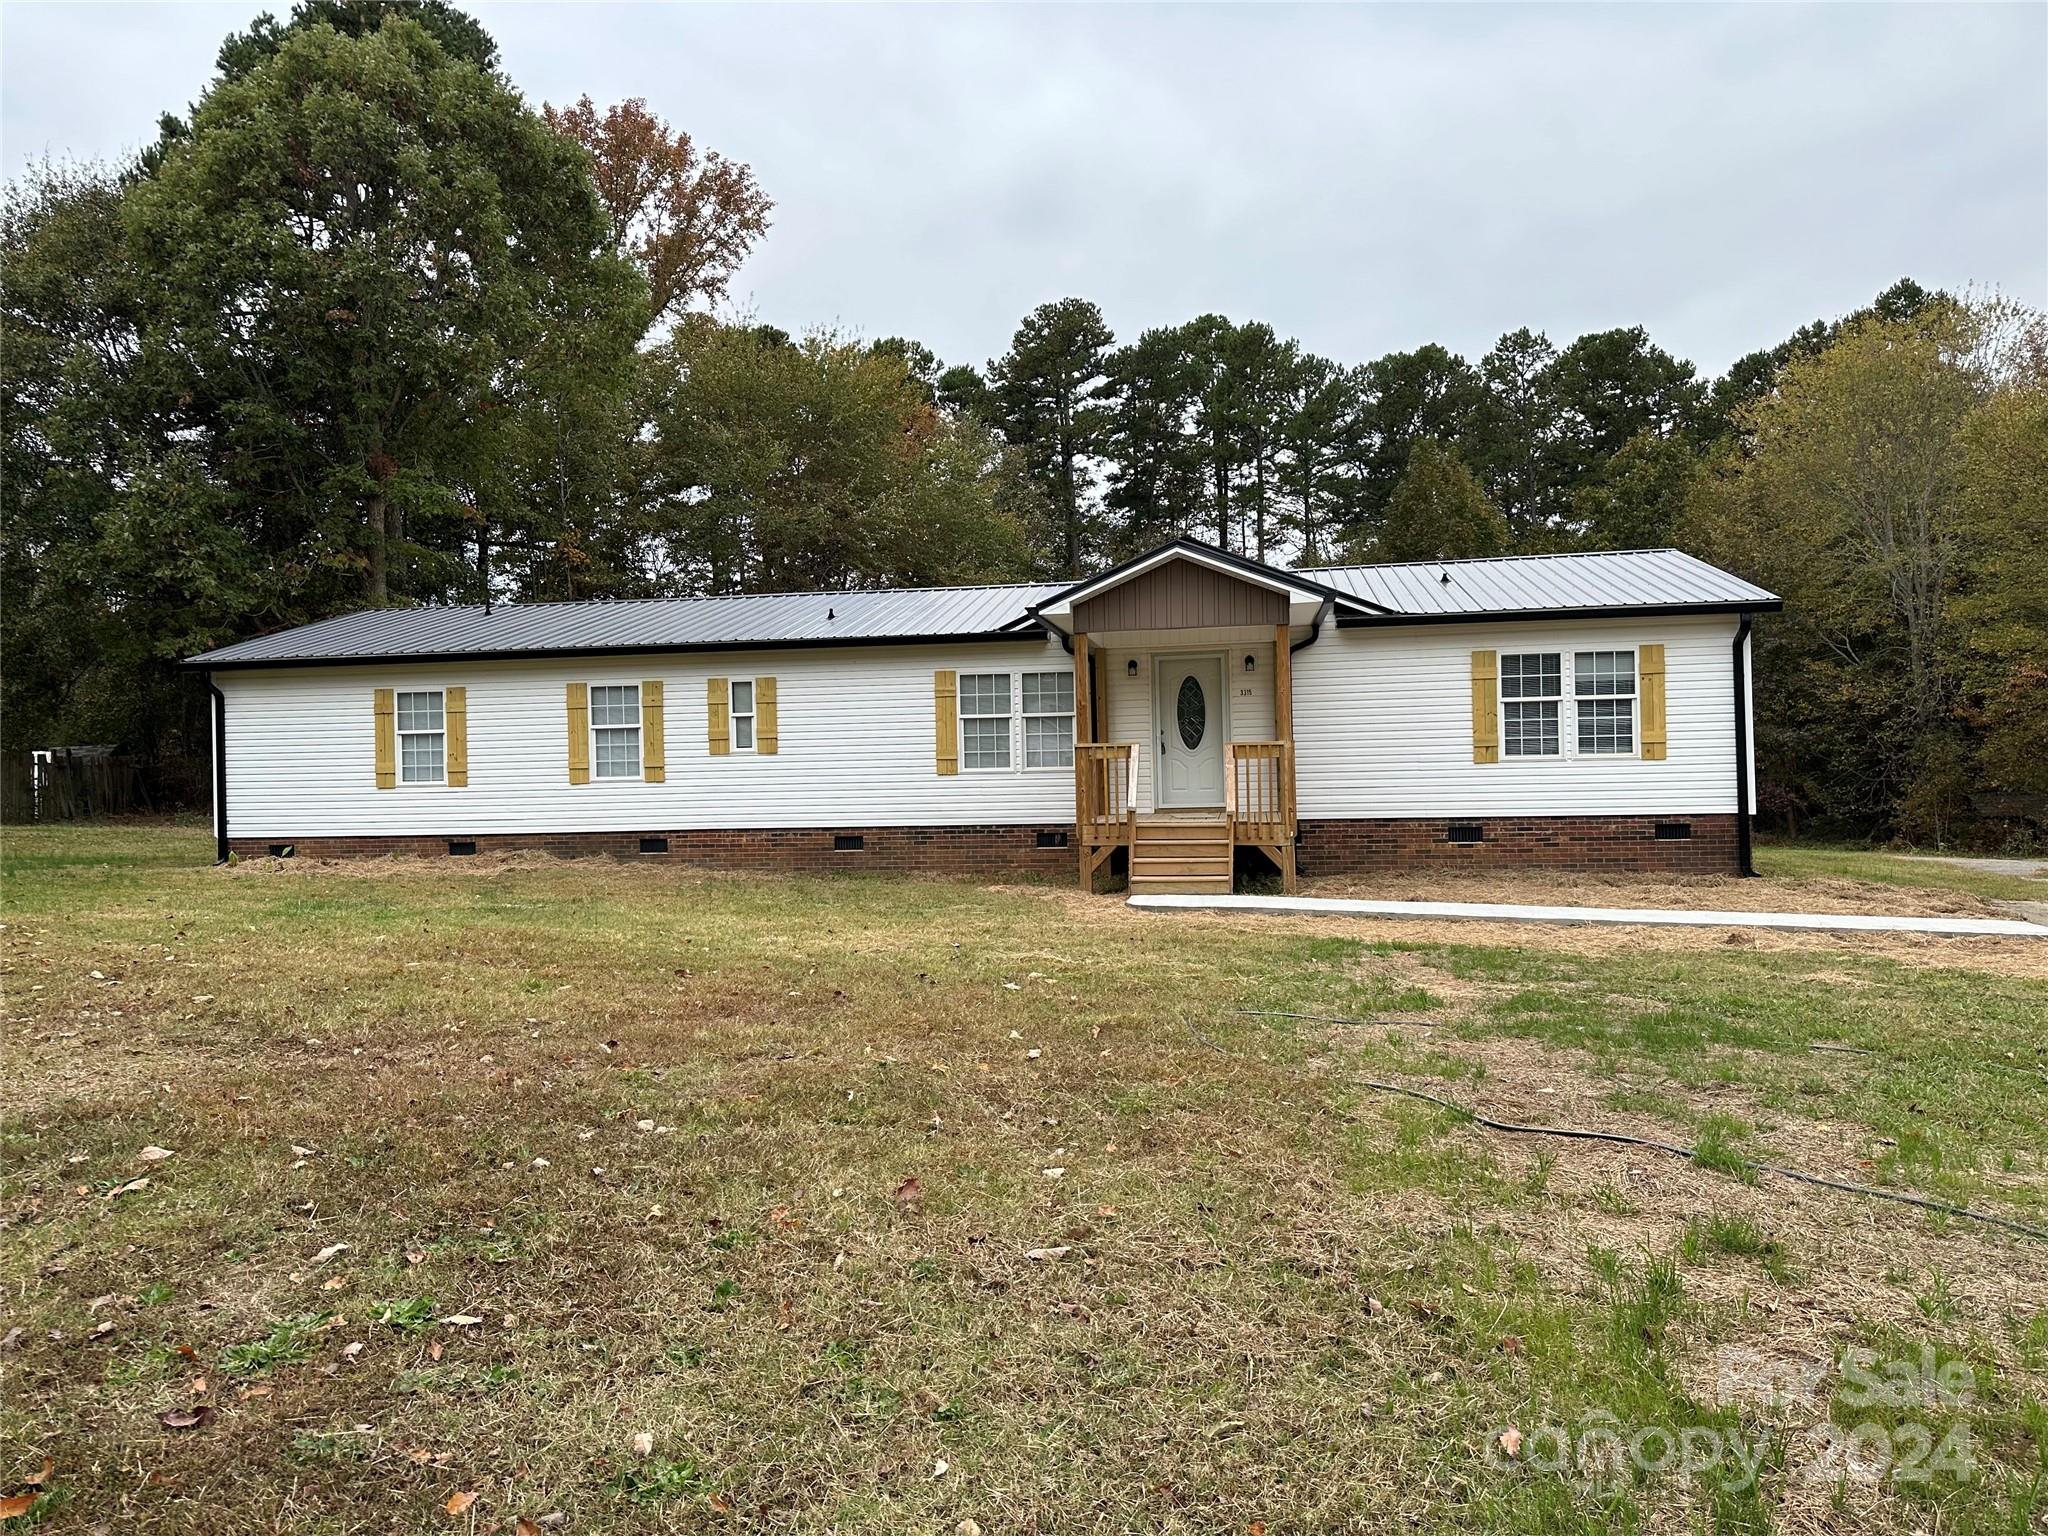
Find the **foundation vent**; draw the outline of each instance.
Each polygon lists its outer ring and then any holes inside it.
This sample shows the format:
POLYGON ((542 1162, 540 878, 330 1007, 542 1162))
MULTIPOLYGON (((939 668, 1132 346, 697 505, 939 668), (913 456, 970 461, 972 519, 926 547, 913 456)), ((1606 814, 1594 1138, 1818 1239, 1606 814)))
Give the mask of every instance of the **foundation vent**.
POLYGON ((1466 845, 1478 844, 1484 841, 1484 829, 1482 824, 1474 823, 1450 823, 1446 835, 1446 841, 1453 844, 1466 845))
POLYGON ((844 852, 853 851, 864 851, 864 834, 835 834, 833 842, 834 851, 844 852))
POLYGON ((1692 825, 1688 822, 1659 822, 1655 824, 1654 835, 1655 840, 1686 840, 1692 837, 1692 825))
POLYGON ((447 853, 452 856, 468 856, 475 855, 477 851, 477 843, 471 839, 450 839, 447 845, 447 853))
POLYGON ((1036 846, 1040 848, 1065 848, 1069 846, 1069 833, 1063 829, 1058 830, 1040 830, 1036 836, 1036 846))
POLYGON ((669 840, 665 837, 643 837, 639 839, 638 850, 641 854, 666 854, 669 850, 669 840))

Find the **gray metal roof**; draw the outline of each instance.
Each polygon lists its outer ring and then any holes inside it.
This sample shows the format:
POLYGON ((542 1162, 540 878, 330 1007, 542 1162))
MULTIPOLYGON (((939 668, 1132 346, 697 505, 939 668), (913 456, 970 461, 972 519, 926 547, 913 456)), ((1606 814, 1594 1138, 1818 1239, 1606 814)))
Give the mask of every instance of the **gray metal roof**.
POLYGON ((382 609, 343 615, 211 651, 190 659, 188 665, 207 667, 490 655, 542 655, 791 646, 986 636, 1026 625, 1026 607, 1061 589, 1057 585, 1030 584, 880 591, 771 594, 703 598, 573 602, 382 609))
POLYGON ((1663 549, 1516 556, 1467 560, 1310 568, 1304 574, 1406 618, 1460 618, 1504 614, 1686 608, 1776 608, 1776 596, 1679 550, 1663 549))
MULTIPOLYGON (((668 599, 380 609, 344 615, 206 652, 186 665, 215 668, 359 661, 788 647, 975 638, 1039 633, 1027 610, 1071 588, 1062 584, 1005 585, 668 599)), ((1344 617, 1340 623, 1380 623, 1525 614, 1684 609, 1775 608, 1775 596, 1675 549, 1529 556, 1391 565, 1308 568, 1301 575, 1389 611, 1383 615, 1344 617)))

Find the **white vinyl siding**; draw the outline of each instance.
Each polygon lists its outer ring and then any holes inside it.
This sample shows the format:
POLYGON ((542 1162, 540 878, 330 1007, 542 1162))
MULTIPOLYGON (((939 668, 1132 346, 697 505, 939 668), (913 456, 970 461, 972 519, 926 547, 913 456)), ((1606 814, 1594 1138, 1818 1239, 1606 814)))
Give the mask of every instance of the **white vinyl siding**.
POLYGON ((1295 725, 1299 812, 1303 819, 1434 817, 1477 820, 1504 815, 1685 815, 1733 813, 1736 775, 1732 685, 1734 617, 1717 617, 1334 628, 1295 656, 1295 725), (1567 685, 1559 754, 1473 763, 1470 705, 1471 652, 1494 649, 1504 664, 1514 654, 1555 654, 1571 669, 1578 653, 1626 651, 1652 641, 1666 645, 1668 759, 1645 762, 1637 753, 1579 754, 1567 685))
POLYGON ((353 767, 369 757, 374 715, 363 702, 371 688, 418 683, 422 667, 320 667, 216 673, 227 702, 227 796, 232 836, 451 835, 652 829, 984 825, 1063 826, 1073 819, 1072 773, 1019 771, 941 776, 934 769, 933 671, 943 667, 969 673, 1071 669, 1071 659, 1052 641, 828 648, 690 656, 618 656, 594 679, 589 659, 450 664, 448 679, 467 685, 469 787, 461 796, 461 826, 450 826, 447 796, 381 794, 353 767), (666 783, 607 778, 602 794, 567 782, 564 689, 569 682, 591 681, 595 717, 597 688, 620 678, 664 680, 669 758, 666 783), (784 734, 778 756, 682 754, 675 744, 707 739, 707 678, 733 676, 776 677, 779 713, 806 723, 802 735, 784 734))

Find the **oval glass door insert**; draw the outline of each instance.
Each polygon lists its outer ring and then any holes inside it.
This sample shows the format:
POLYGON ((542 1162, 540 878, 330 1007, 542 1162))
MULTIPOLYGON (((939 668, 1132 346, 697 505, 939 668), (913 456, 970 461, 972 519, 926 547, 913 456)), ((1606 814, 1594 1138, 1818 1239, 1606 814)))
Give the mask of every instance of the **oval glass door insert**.
POLYGON ((1191 674, 1184 678, 1179 688, 1176 707, 1177 725, 1180 736, 1187 749, 1193 750, 1199 746, 1205 736, 1207 711, 1205 693, 1198 679, 1191 674))

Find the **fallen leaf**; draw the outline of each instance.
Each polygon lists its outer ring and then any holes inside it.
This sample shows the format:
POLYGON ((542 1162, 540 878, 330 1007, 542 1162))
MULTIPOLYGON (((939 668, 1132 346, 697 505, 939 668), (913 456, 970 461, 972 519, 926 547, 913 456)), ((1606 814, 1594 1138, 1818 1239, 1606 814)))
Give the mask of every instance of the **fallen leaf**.
POLYGON ((111 1200, 127 1194, 137 1192, 148 1187, 150 1183, 149 1177, 143 1176, 132 1180, 106 1193, 102 1199, 111 1200))
POLYGON ((955 1536, 982 1536, 982 1529, 977 1522, 969 1518, 960 1521, 955 1527, 955 1536))
POLYGON ((444 1351, 442 1343, 438 1339, 428 1342, 428 1354, 431 1360, 438 1362, 442 1358, 444 1351))
POLYGON ((354 1341, 344 1346, 340 1353, 343 1359, 352 1360, 359 1356, 365 1346, 361 1341, 354 1341))
POLYGON ((1072 1250, 1066 1245, 1035 1248, 1026 1251, 1024 1257, 1032 1262, 1044 1262, 1057 1260, 1065 1257, 1072 1250))
POLYGON ((465 1327, 477 1326, 485 1322, 481 1316, 468 1314, 455 1314, 441 1319, 444 1326, 465 1327))
POLYGON ((350 1249, 350 1245, 346 1243, 337 1243, 328 1246, 319 1251, 314 1260, 315 1264, 324 1264, 350 1249))
POLYGON ((516 1519, 514 1529, 514 1536, 538 1536, 541 1528, 537 1523, 525 1516, 521 1516, 516 1519))
POLYGON ((34 1507, 40 1495, 33 1493, 0 1498, 0 1520, 10 1520, 26 1514, 34 1507))
POLYGON ((452 1494, 444 1505, 445 1512, 452 1516, 460 1516, 474 1504, 479 1494, 473 1491, 465 1491, 452 1494))
POLYGON ((894 1191, 894 1199, 900 1204, 909 1204, 920 1200, 923 1192, 921 1182, 915 1175, 905 1178, 894 1191))
POLYGON ((634 1454, 643 1458, 653 1455, 653 1438, 651 1433, 639 1432, 632 1437, 631 1447, 634 1454))
POLYGON ((931 1475, 934 1480, 945 1477, 950 1470, 950 1465, 944 1458, 935 1461, 931 1475))
POLYGON ((1516 1355, 1523 1353, 1525 1346, 1522 1338, 1515 1335, 1504 1335, 1500 1341, 1500 1347, 1506 1353, 1516 1355))
POLYGON ((41 1468, 35 1475, 22 1479, 23 1486, 39 1488, 47 1486, 49 1480, 54 1472, 55 1464, 53 1459, 46 1456, 41 1468))
POLYGON ((1502 1431, 1498 1437, 1498 1443, 1509 1457, 1517 1457, 1523 1442, 1523 1436, 1517 1428, 1510 1426, 1502 1431))
POLYGON ((199 1404, 186 1409, 169 1410, 159 1415, 159 1423, 165 1428, 179 1430, 199 1428, 210 1422, 214 1415, 214 1410, 210 1405, 199 1404))
POLYGON ((425 1252, 420 1250, 408 1250, 405 1254, 405 1258, 408 1265, 417 1265, 424 1262, 427 1256, 425 1252))
POLYGON ((144 1147, 138 1155, 139 1160, 146 1162, 160 1162, 176 1155, 172 1150, 151 1144, 144 1147))

